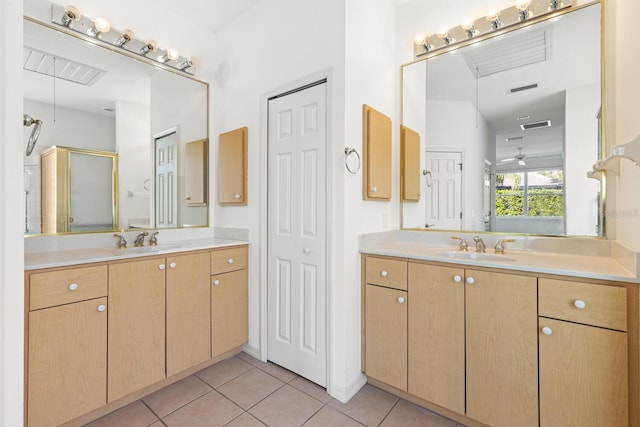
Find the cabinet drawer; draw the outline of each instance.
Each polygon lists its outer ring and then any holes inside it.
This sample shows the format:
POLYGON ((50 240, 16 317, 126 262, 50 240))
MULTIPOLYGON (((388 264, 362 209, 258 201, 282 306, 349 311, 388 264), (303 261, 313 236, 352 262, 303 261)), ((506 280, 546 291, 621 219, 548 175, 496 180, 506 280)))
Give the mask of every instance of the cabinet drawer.
POLYGON ((214 251, 211 254, 211 274, 216 274, 239 270, 246 269, 248 260, 247 247, 243 246, 244 247, 239 247, 214 251))
POLYGON ((378 285, 403 290, 407 290, 407 261, 367 256, 366 259, 366 266, 365 277, 366 283, 378 285))
POLYGON ((538 290, 539 306, 539 315, 564 320, 623 331, 627 331, 627 299, 626 288, 620 287, 567 281, 552 279, 540 278, 538 290))
POLYGON ((33 310, 106 296, 107 292, 107 265, 90 267, 76 268, 38 273, 30 274, 30 310, 33 310))

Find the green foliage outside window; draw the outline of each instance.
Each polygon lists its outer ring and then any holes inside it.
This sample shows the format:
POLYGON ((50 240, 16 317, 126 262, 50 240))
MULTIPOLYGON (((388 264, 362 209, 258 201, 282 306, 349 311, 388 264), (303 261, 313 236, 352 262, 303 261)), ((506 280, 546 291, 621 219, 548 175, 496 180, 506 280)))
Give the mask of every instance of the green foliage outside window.
MULTIPOLYGON (((528 216, 564 216, 564 209, 563 205, 564 197, 562 189, 530 189, 528 193, 528 216)), ((499 189, 496 192, 496 216, 524 216, 524 192, 521 190, 499 189)))

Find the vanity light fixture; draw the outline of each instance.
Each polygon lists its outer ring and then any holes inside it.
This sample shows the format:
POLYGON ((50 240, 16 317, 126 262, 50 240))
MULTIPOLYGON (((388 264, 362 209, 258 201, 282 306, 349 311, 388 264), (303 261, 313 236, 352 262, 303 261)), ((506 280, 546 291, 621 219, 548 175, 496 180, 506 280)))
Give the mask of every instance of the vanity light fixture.
POLYGON ((449 45, 453 42, 454 42, 453 38, 449 35, 448 29, 442 29, 437 33, 437 37, 441 39, 445 42, 445 44, 449 45))
POLYGON ((120 47, 124 46, 127 43, 134 39, 134 35, 132 31, 127 29, 125 29, 121 34, 119 39, 116 41, 116 45, 120 47))
POLYGON ((565 13, 565 9, 571 8, 575 2, 559 0, 510 0, 513 5, 501 10, 491 10, 482 18, 466 19, 459 25, 427 35, 421 34, 414 39, 413 49, 415 59, 427 55, 432 56, 433 52, 443 49, 449 51, 455 49, 458 44, 470 44, 496 36, 500 36, 507 32, 535 21, 540 21, 546 18, 551 19, 558 19, 565 13))
POLYGON ((158 59, 159 61, 164 63, 170 60, 173 61, 177 60, 180 56, 178 50, 174 48, 169 48, 164 55, 163 55, 158 59))
POLYGON ((532 12, 529 9, 530 3, 531 5, 531 0, 517 0, 515 4, 516 9, 519 11, 520 19, 522 21, 524 21, 528 19, 532 16, 532 12))
POLYGON ((495 10, 496 9, 491 9, 493 10, 490 10, 486 16, 485 15, 486 20, 490 22, 493 29, 494 30, 501 28, 503 24, 500 19, 500 12, 495 10))
POLYGON ((101 17, 99 17, 94 20, 93 26, 88 32, 89 35, 96 37, 102 33, 106 33, 110 31, 111 26, 108 20, 101 17))
POLYGON ((475 29, 474 25, 474 21, 470 19, 466 19, 461 25, 461 28, 466 31, 468 38, 472 38, 479 32, 475 29))
POLYGON ((61 22, 63 26, 67 27, 74 21, 78 21, 81 17, 82 16, 80 12, 76 7, 72 6, 68 6, 64 9, 64 13, 62 17, 61 22))
POLYGON ((79 33, 78 37, 95 44, 104 43, 109 49, 118 48, 123 50, 126 55, 139 55, 144 56, 144 61, 150 62, 165 68, 176 70, 191 75, 195 75, 196 61, 192 58, 181 56, 178 50, 174 48, 164 49, 159 48, 156 42, 152 40, 145 41, 140 39, 136 39, 132 30, 128 29, 123 30, 112 28, 108 20, 102 16, 94 19, 82 15, 76 6, 63 6, 51 3, 51 22, 64 28, 59 31, 70 33, 79 33), (150 54, 157 51, 157 54, 150 54))

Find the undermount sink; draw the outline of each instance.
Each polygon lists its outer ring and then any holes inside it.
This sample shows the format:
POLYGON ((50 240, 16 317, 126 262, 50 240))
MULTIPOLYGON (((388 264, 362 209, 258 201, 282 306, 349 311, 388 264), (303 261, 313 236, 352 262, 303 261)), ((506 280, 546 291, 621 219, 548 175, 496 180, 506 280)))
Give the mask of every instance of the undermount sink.
POLYGON ((123 255, 127 255, 143 253, 149 253, 163 251, 167 251, 177 249, 183 247, 183 245, 177 244, 167 244, 163 245, 149 246, 138 247, 134 247, 118 249, 114 250, 113 254, 117 256, 123 255))
POLYGON ((508 261, 515 261, 515 259, 503 255, 482 253, 474 252, 450 251, 437 253, 437 255, 445 257, 464 260, 481 261, 503 262, 508 261))

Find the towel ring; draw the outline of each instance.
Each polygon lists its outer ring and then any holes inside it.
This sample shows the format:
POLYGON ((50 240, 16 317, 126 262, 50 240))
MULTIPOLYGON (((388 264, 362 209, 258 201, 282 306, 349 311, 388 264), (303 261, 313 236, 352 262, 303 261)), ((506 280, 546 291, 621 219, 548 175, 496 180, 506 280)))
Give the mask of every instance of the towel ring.
POLYGON ((345 166, 348 172, 354 175, 358 172, 361 166, 361 159, 359 154, 354 147, 345 147, 344 151, 345 153, 345 166), (353 154, 356 156, 357 160, 357 164, 354 166, 350 165, 349 161, 349 157, 353 154))

